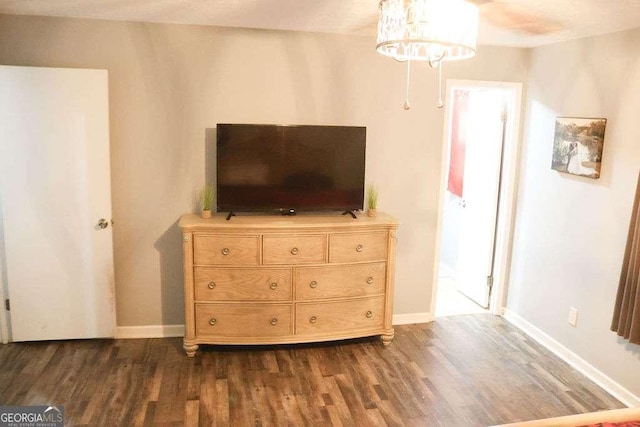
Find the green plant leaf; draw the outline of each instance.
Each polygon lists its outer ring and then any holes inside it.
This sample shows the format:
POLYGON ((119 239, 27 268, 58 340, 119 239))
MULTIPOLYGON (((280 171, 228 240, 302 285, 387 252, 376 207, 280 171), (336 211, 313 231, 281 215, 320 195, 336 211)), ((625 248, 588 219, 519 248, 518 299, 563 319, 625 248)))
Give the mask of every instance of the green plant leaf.
POLYGON ((374 184, 369 184, 367 188, 366 194, 367 204, 369 209, 377 209, 378 195, 378 191, 374 184))
POLYGON ((202 210, 210 210, 212 209, 214 198, 215 200, 216 189, 214 184, 206 184, 202 189, 200 193, 199 202, 200 200, 200 206, 202 210))

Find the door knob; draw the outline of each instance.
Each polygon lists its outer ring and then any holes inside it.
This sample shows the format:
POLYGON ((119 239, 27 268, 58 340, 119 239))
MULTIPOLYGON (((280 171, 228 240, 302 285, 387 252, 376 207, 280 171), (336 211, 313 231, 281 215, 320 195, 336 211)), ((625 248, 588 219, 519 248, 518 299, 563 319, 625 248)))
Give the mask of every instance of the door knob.
POLYGON ((95 227, 96 230, 100 230, 104 229, 108 227, 109 223, 106 219, 102 218, 98 221, 98 222, 95 227))

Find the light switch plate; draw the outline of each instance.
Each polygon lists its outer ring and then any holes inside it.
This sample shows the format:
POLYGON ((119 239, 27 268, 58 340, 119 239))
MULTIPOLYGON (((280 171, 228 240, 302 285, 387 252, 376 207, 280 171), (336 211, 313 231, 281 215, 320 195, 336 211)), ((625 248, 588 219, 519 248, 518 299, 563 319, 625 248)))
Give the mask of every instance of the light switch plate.
POLYGON ((578 311, 576 308, 572 307, 570 307, 569 313, 569 317, 568 321, 570 325, 576 327, 577 325, 578 311))

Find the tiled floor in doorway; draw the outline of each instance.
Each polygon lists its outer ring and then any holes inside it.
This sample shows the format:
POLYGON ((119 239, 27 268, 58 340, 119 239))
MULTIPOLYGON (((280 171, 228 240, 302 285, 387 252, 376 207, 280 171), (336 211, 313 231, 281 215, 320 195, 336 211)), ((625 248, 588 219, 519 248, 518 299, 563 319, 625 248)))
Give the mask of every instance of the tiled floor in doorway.
POLYGON ((457 283, 450 269, 441 267, 441 275, 439 278, 437 294, 436 300, 435 317, 442 317, 466 314, 488 313, 488 310, 484 309, 463 294, 457 290, 457 283))

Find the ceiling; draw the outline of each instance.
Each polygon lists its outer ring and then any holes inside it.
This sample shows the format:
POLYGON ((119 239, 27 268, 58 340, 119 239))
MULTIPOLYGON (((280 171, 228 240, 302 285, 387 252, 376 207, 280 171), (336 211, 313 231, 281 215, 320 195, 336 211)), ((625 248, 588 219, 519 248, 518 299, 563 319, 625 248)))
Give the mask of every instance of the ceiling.
MULTIPOLYGON (((35 15, 165 23, 192 24, 361 35, 375 38, 379 0, 0 0, 0 14, 35 15)), ((493 25, 482 15, 480 24, 479 44, 522 47, 533 47, 568 40, 640 27, 640 0, 497 0, 493 3, 505 3, 525 12, 533 20, 553 23, 554 31, 544 35, 536 35, 523 32, 501 29, 493 25)), ((480 3, 492 3, 486 0, 476 0, 480 3)))

